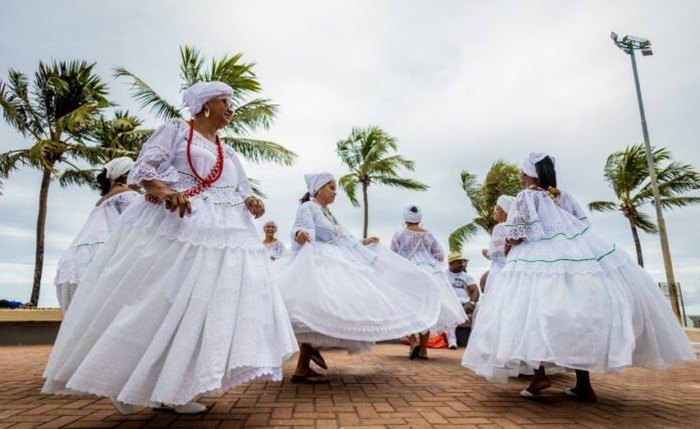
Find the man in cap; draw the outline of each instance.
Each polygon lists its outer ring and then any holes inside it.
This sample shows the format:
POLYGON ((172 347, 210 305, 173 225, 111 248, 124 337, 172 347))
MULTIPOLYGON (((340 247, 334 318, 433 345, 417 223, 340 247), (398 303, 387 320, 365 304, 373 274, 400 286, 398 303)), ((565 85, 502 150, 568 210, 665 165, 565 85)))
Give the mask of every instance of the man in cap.
MULTIPOLYGON (((463 257, 460 252, 450 252, 448 259, 448 268, 447 275, 450 282, 462 304, 466 313, 472 321, 475 307, 480 295, 480 291, 474 278, 466 272, 469 259, 463 257)), ((457 344, 456 329, 447 332, 448 345, 450 349, 457 349, 457 344)))

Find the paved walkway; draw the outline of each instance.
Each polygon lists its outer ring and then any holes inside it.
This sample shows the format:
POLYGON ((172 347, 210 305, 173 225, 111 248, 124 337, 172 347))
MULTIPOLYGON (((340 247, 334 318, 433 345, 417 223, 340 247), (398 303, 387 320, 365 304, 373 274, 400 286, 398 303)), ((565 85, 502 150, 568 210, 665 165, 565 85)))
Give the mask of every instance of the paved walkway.
MULTIPOLYGON (((506 385, 491 384, 459 366, 463 350, 431 350, 430 361, 410 361, 406 356, 408 348, 397 344, 382 344, 369 353, 351 356, 341 351, 329 351, 324 354, 331 367, 328 385, 296 385, 286 380, 281 383, 255 383, 237 388, 224 395, 203 399, 211 409, 204 415, 182 416, 166 411, 145 410, 130 416, 116 415, 108 400, 91 397, 40 396, 41 374, 51 347, 45 346, 18 346, 0 347, 0 428, 156 428, 160 427, 223 428, 271 427, 279 428, 586 428, 700 428, 700 362, 667 371, 628 370, 621 376, 592 376, 599 398, 597 404, 581 404, 561 393, 562 387, 572 385, 574 378, 571 374, 553 375, 554 386, 538 402, 521 399, 517 394, 528 382, 521 378, 506 385)), ((290 375, 293 362, 288 362, 285 368, 290 375)))

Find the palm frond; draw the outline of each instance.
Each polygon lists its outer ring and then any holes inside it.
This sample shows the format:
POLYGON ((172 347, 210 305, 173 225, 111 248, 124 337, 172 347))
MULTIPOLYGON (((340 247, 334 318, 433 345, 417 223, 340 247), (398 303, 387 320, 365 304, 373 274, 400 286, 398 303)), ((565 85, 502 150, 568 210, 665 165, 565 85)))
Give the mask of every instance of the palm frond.
POLYGON ((185 89, 193 84, 202 80, 202 69, 204 61, 199 50, 190 46, 185 45, 180 47, 181 62, 180 67, 180 75, 184 82, 183 83, 182 89, 185 89))
POLYGON ((690 197, 668 197, 660 199, 661 206, 665 209, 669 209, 688 206, 693 205, 700 204, 700 197, 688 196, 690 197))
POLYGON ((588 204, 588 209, 591 211, 599 211, 597 212, 612 211, 618 209, 618 205, 614 202, 610 201, 593 201, 588 204))
POLYGON ((643 212, 637 212, 634 221, 635 226, 636 226, 643 231, 649 234, 658 234, 658 229, 656 224, 649 215, 643 212))
POLYGON ((418 181, 411 179, 392 176, 371 176, 371 182, 374 183, 400 188, 415 191, 424 191, 430 188, 429 186, 418 181))
POLYGON ((222 140, 249 161, 258 163, 261 162, 271 162, 288 166, 293 164, 297 156, 295 153, 274 142, 240 137, 223 137, 222 140))
POLYGON ((158 94, 148 85, 142 80, 132 73, 122 67, 116 67, 114 70, 114 76, 117 78, 124 77, 130 79, 130 83, 132 96, 136 101, 140 103, 140 107, 149 109, 155 115, 162 120, 166 121, 174 118, 178 118, 182 117, 180 111, 158 94))
POLYGON ((58 176, 58 181, 61 187, 78 186, 87 186, 93 189, 99 189, 99 185, 96 180, 95 175, 100 171, 88 169, 81 170, 71 169, 67 169, 58 176))
POLYGON ((235 115, 233 121, 228 125, 228 130, 236 134, 247 134, 258 128, 268 129, 272 123, 278 112, 279 106, 266 99, 255 99, 235 108, 235 115))
POLYGON ((341 188, 347 195, 352 205, 356 207, 361 206, 357 198, 357 177, 352 173, 339 177, 338 183, 341 188))
POLYGON ((448 243, 450 251, 454 251, 461 252, 464 244, 472 238, 478 232, 479 228, 475 223, 470 223, 459 227, 450 234, 448 238, 448 243))

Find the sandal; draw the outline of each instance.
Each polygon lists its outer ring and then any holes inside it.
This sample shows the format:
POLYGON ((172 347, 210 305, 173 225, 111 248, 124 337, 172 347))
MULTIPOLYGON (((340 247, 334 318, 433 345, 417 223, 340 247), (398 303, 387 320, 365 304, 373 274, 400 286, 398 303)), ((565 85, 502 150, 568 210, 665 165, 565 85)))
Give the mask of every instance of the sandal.
POLYGON ((312 361, 320 367, 327 370, 329 368, 328 367, 325 361, 320 352, 318 348, 312 348, 312 351, 310 356, 310 360, 312 361))
POLYGON ((410 350, 409 358, 412 360, 415 360, 420 358, 419 354, 420 350, 419 346, 415 346, 414 348, 410 350))
POLYGON ((296 383, 319 384, 322 383, 328 383, 329 381, 325 375, 321 374, 309 369, 306 374, 302 375, 293 375, 291 378, 291 382, 296 383))

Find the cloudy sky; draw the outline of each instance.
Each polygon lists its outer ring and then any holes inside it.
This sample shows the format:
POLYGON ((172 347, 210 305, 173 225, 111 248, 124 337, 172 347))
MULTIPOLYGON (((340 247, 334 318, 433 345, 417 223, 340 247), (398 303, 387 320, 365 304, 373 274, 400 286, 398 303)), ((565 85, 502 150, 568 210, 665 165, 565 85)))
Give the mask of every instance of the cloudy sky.
MULTIPOLYGON (((179 102, 178 47, 188 43, 210 56, 243 52, 245 60, 254 62, 266 96, 280 105, 280 113, 272 128, 254 135, 281 143, 300 155, 294 167, 247 164, 248 175, 260 179, 268 197, 266 219, 275 219, 286 242, 297 202, 304 190, 303 173, 326 170, 339 174, 345 172, 335 153, 335 142, 347 136, 353 126, 379 125, 398 139, 400 152, 417 163, 416 171, 408 175, 431 185, 428 192, 416 193, 380 188, 370 189, 370 229, 386 242, 401 223, 402 208, 410 203, 423 207, 425 224, 446 244, 448 233, 476 215, 458 184, 461 169, 483 175, 497 158, 518 163, 531 150, 546 151, 556 156, 560 187, 574 194, 582 203, 613 197, 601 174, 607 154, 642 140, 629 58, 611 44, 609 31, 651 38, 655 55, 638 61, 652 144, 668 147, 677 159, 700 167, 700 104, 700 39, 697 34, 700 5, 697 1, 458 1, 418 2, 378 0, 354 1, 121 1, 117 2, 8 0, 3 3, 3 24, 0 28, 0 77, 6 78, 9 67, 31 74, 41 60, 82 58, 97 63, 97 72, 109 83, 112 99, 135 113, 139 107, 129 98, 127 83, 112 78, 113 66, 125 66, 173 102, 179 102)), ((0 201, 0 297, 28 301, 32 279, 39 173, 22 169, 7 180, 0 201)), ((84 188, 60 189, 55 183, 50 191, 45 265, 41 306, 56 306, 52 283, 56 262, 84 221, 98 196, 84 188)), ((699 206, 667 213, 674 267, 691 314, 700 314, 700 259, 697 252, 699 206)), ((591 215, 594 228, 629 252, 634 252, 629 226, 619 213, 591 215)), ((648 271, 659 281, 665 280, 658 236, 642 236, 648 271)), ((361 234, 361 209, 352 207, 343 195, 333 207, 337 217, 357 235, 361 234)), ((478 276, 488 267, 480 252, 489 239, 482 233, 465 247, 472 273, 478 276)), ((0 152, 32 144, 0 121, 0 152)), ((150 127, 159 123, 145 111, 141 112, 150 127)))

